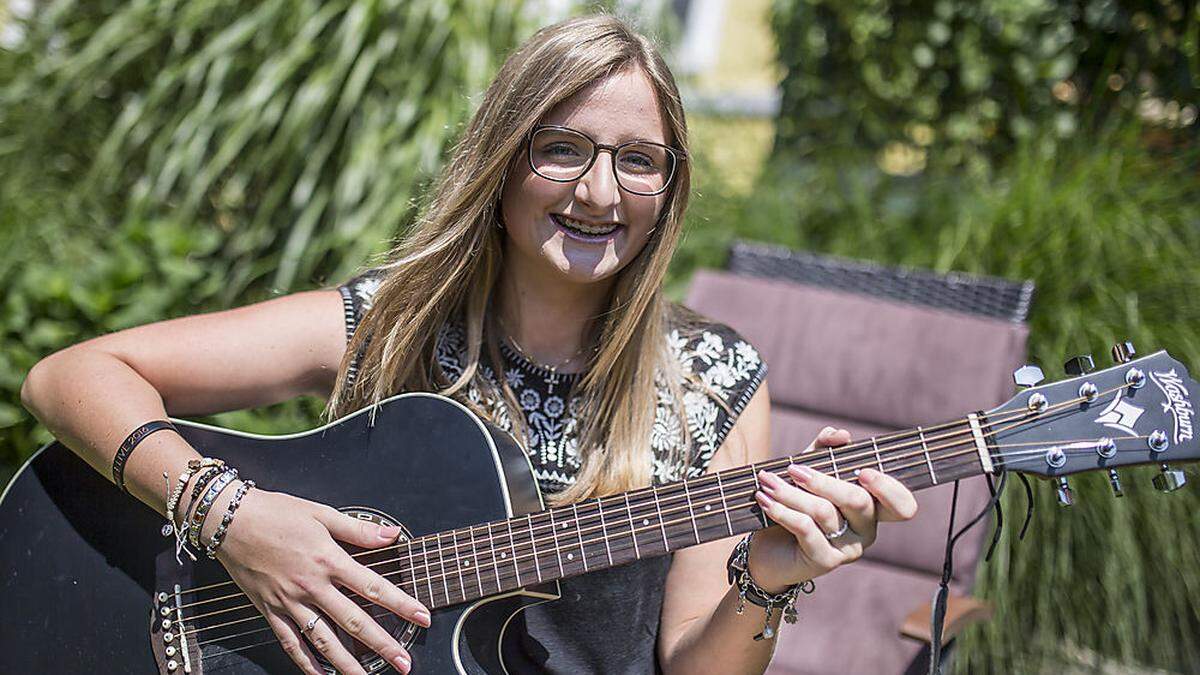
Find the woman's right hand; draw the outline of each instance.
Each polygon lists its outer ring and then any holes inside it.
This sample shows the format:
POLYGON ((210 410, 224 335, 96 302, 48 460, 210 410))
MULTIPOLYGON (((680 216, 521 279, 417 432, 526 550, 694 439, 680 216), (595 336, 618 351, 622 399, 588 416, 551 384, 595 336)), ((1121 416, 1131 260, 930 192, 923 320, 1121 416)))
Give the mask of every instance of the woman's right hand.
POLYGON ((351 517, 330 507, 278 492, 252 490, 247 493, 217 555, 233 579, 266 618, 285 652, 306 674, 323 675, 323 671, 301 633, 301 627, 320 614, 312 630, 307 633, 308 641, 342 674, 366 673, 360 663, 338 639, 330 621, 390 662, 402 674, 411 669, 411 656, 369 613, 337 588, 338 584, 405 619, 427 628, 430 623, 429 610, 386 578, 356 560, 334 540, 365 548, 377 548, 394 543, 400 528, 387 528, 351 517))

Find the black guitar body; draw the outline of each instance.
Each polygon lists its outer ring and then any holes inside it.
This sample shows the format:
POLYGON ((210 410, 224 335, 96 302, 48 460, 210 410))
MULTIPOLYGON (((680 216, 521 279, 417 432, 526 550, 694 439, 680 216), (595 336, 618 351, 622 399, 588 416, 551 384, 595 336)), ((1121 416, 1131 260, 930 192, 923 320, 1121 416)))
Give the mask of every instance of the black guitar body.
MULTIPOLYGON (((53 443, 40 450, 19 472, 0 501, 0 603, 5 620, 0 627, 0 673, 163 673, 171 659, 179 673, 262 673, 297 672, 260 619, 223 629, 225 634, 249 633, 193 652, 185 664, 178 634, 164 640, 171 627, 162 625, 161 608, 174 603, 173 591, 229 580, 220 564, 201 555, 195 564, 184 554, 182 566, 176 563, 173 538, 160 533, 167 520, 126 495, 61 444, 53 443), (171 658, 162 652, 172 643, 171 658)), ((340 508, 362 517, 399 523, 410 536, 420 536, 543 509, 527 458, 507 434, 490 428, 457 403, 435 395, 411 394, 391 398, 378 407, 373 427, 366 409, 322 428, 290 436, 255 436, 177 420, 181 433, 203 455, 223 458, 264 489, 281 491, 340 508)), ((533 589, 433 611, 432 628, 423 631, 394 619, 384 627, 411 640, 414 673, 502 673, 501 636, 512 615, 528 604, 557 598, 556 582, 533 589)), ((387 669, 382 660, 363 657, 368 673, 387 669)))

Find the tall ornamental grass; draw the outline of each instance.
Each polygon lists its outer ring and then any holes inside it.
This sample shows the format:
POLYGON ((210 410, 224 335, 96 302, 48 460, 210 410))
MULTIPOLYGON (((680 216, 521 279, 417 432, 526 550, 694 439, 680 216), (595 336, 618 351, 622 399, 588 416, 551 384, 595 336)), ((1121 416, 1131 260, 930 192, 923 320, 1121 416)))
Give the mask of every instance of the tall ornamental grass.
MULTIPOLYGON (((0 286, 0 467, 13 468, 48 437, 20 407, 18 388, 29 367, 49 352, 96 335, 164 318, 242 304, 342 278, 384 247, 411 220, 425 188, 505 54, 537 26, 518 1, 500 0, 63 0, 36 4, 32 17, 18 24, 25 40, 0 51, 0 286)), ((309 426, 320 407, 309 401, 282 405, 260 414, 231 414, 220 421, 264 432, 309 426)))

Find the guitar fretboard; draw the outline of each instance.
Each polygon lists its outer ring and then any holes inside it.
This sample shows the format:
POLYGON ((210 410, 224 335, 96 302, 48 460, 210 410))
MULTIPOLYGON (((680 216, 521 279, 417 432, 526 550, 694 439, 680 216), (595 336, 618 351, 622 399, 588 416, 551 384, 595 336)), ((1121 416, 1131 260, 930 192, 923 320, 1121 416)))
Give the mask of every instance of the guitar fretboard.
POLYGON ((754 499, 760 469, 786 477, 788 463, 802 463, 841 479, 856 481, 858 471, 869 467, 894 476, 912 491, 991 471, 982 416, 970 416, 950 423, 889 434, 842 446, 759 463, 658 486, 590 500, 507 519, 419 537, 397 546, 398 557, 376 565, 405 591, 433 609, 665 554, 698 544, 760 529, 769 525, 754 499))

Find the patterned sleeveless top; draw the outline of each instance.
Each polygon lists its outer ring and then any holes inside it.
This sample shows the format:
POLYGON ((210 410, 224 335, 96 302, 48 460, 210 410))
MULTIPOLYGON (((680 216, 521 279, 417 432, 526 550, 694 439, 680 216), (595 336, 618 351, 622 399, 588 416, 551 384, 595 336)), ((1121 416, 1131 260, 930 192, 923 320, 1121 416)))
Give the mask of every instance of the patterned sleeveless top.
MULTIPOLYGON (((505 649, 510 672, 565 673, 657 673, 656 642, 665 579, 671 559, 669 555, 560 581, 561 599, 527 608, 515 617, 504 637, 515 642, 505 649)), ((690 383, 683 384, 683 420, 676 413, 671 389, 660 381, 650 446, 655 484, 701 475, 765 376, 767 368, 757 351, 728 326, 706 321, 696 330, 668 332, 669 347, 684 372, 693 374, 711 390, 706 393, 690 383), (682 453, 688 434, 692 445, 682 453), (712 399, 718 395, 724 407, 712 399), (690 457, 686 465, 679 457, 690 457)), ((582 462, 578 447, 580 399, 572 393, 583 375, 557 373, 534 363, 502 341, 503 371, 521 409, 511 411, 503 399, 491 400, 471 386, 461 396, 490 412, 496 425, 511 432, 513 415, 521 414, 525 429, 524 445, 542 493, 555 493, 573 483, 582 462)), ((343 299, 347 340, 370 309, 381 282, 381 270, 369 270, 338 287, 343 299)), ((449 323, 440 330, 436 346, 437 363, 449 379, 462 373, 466 350, 465 330, 449 323)), ((484 377, 495 383, 494 370, 481 364, 484 377)), ((348 378, 357 376, 357 361, 349 367, 348 378)))

